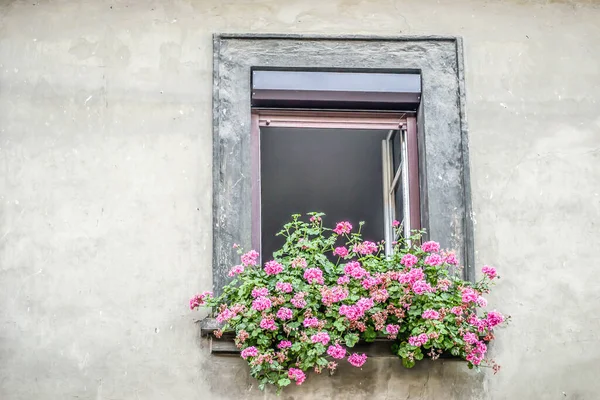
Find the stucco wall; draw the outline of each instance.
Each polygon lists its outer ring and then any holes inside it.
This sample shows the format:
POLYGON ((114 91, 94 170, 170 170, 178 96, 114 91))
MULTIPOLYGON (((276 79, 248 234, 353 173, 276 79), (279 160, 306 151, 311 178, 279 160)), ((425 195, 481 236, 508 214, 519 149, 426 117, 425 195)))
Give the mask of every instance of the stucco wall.
POLYGON ((179 1, 2 1, 0 7, 0 399, 208 399, 263 398, 240 359, 210 357, 194 323, 202 314, 191 314, 185 306, 190 295, 211 285, 211 160, 212 32, 266 32, 460 35, 464 37, 476 259, 498 266, 504 277, 489 302, 514 316, 512 325, 501 332, 491 352, 503 367, 499 374, 469 372, 459 362, 428 363, 408 372, 394 359, 369 360, 365 374, 345 367, 334 378, 319 377, 284 392, 284 399, 358 398, 471 399, 594 399, 598 397, 600 303, 596 256, 600 250, 600 70, 600 10, 594 1, 395 1, 179 1))

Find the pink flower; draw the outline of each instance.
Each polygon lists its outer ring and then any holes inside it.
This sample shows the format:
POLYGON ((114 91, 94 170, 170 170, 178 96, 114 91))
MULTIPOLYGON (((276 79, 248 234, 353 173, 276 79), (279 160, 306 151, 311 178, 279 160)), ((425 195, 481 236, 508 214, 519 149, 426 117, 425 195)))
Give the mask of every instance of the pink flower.
POLYGON ((344 268, 344 273, 353 277, 353 278, 360 279, 368 275, 367 271, 361 267, 360 263, 356 261, 352 261, 352 262, 347 263, 344 268))
POLYGON ((242 255, 241 258, 242 264, 245 266, 252 266, 257 265, 258 260, 259 256, 259 253, 253 250, 250 250, 250 251, 242 255))
POLYGON ((497 272, 495 267, 484 265, 482 269, 482 273, 486 275, 491 281, 493 279, 497 276, 497 272))
POLYGON ((368 290, 368 289, 381 283, 381 280, 376 278, 370 277, 366 277, 361 283, 364 289, 368 290))
POLYGON ((411 269, 408 273, 403 273, 399 274, 398 279, 401 283, 411 283, 413 284, 418 281, 424 279, 425 275, 422 269, 420 268, 413 268, 415 269, 411 269))
POLYGON ((462 302, 466 304, 477 301, 478 295, 473 289, 469 288, 463 288, 462 291, 462 302))
POLYGON ((267 288, 263 287, 264 288, 254 288, 251 293, 252 297, 255 298, 263 296, 263 297, 269 295, 269 291, 267 288))
POLYGON ((303 276, 309 284, 317 283, 323 285, 324 283, 323 276, 323 272, 318 268, 307 268, 303 276))
POLYGON ((346 257, 349 253, 348 249, 347 248, 342 246, 343 247, 336 247, 334 250, 333 254, 338 256, 341 257, 346 257))
POLYGON ((423 333, 416 336, 411 336, 408 341, 410 345, 417 347, 421 346, 425 344, 429 341, 429 338, 427 334, 423 333))
POLYGON ((264 270, 267 275, 274 275, 278 274, 283 271, 283 266, 275 260, 271 260, 265 264, 264 270))
POLYGON ((245 268, 243 265, 237 265, 233 267, 232 267, 228 274, 229 277, 232 277, 239 274, 243 273, 245 268))
POLYGON ((283 340, 276 346, 280 349, 290 348, 292 345, 293 344, 289 341, 283 340))
POLYGON ((307 263, 305 259, 303 258, 296 258, 298 259, 294 259, 291 263, 291 267, 294 268, 301 268, 303 269, 307 267, 307 263))
POLYGON ((318 318, 314 317, 309 317, 311 318, 306 318, 303 322, 304 327, 311 328, 315 328, 319 326, 319 322, 318 318))
POLYGON ((277 326, 272 318, 265 318, 261 319, 259 326, 263 329, 273 331, 277 330, 277 326))
POLYGON ((303 371, 299 369, 295 368, 290 368, 288 371, 288 375, 289 379, 294 380, 296 381, 296 385, 300 385, 305 381, 306 377, 303 371))
POLYGON ((367 355, 363 353, 364 354, 352 353, 348 358, 349 363, 354 366, 359 368, 363 366, 367 360, 367 355))
POLYGON ((468 332, 463 335, 463 337, 464 341, 469 344, 474 344, 478 342, 478 336, 471 332, 468 332))
POLYGON ((451 312, 457 316, 461 315, 463 313, 463 309, 461 307, 455 306, 456 307, 452 307, 451 312))
POLYGON ((449 252, 444 254, 443 259, 444 262, 450 265, 458 265, 459 263, 457 258, 456 257, 455 253, 451 252, 449 252))
POLYGON ((377 252, 378 248, 377 244, 373 242, 368 241, 364 241, 364 242, 359 244, 355 244, 353 247, 353 251, 360 254, 364 255, 368 255, 377 252))
POLYGON ((356 303, 356 305, 360 310, 364 312, 372 308, 374 304, 374 302, 372 298, 364 298, 364 297, 359 299, 356 303))
POLYGON ((321 344, 326 345, 330 342, 330 337, 327 332, 319 332, 311 336, 311 339, 312 343, 323 343, 321 344))
POLYGON ((206 291, 201 294, 198 294, 191 298, 189 303, 191 311, 192 310, 193 310, 204 304, 206 300, 212 297, 212 292, 208 291, 206 291))
POLYGON ((306 305, 307 304, 305 300, 304 301, 304 296, 307 294, 304 292, 300 292, 296 294, 290 301, 296 308, 304 308, 306 305))
POLYGON ((493 328, 498 325, 504 322, 505 318, 502 314, 496 311, 489 311, 486 318, 486 323, 489 328, 493 328))
POLYGON ((337 281, 338 286, 339 285, 343 285, 349 283, 350 279, 350 277, 346 275, 342 275, 344 276, 339 277, 337 281))
POLYGON ((474 345, 469 354, 467 354, 466 359, 468 361, 475 365, 479 365, 483 359, 487 350, 487 346, 482 342, 481 341, 477 341, 474 345))
POLYGON ((218 314, 216 318, 217 322, 222 323, 227 321, 232 318, 236 316, 236 313, 228 308, 225 308, 222 312, 218 314))
POLYGON ((395 219, 392 223, 392 226, 395 228, 399 227, 401 225, 400 221, 396 220, 395 219))
POLYGON ((439 319, 440 316, 438 312, 432 309, 426 309, 422 314, 422 318, 425 319, 433 319, 435 320, 439 319))
POLYGON ((268 309, 272 306, 272 303, 270 299, 262 296, 255 299, 252 304, 252 308, 258 311, 262 311, 268 309))
POLYGON ((420 295, 434 291, 430 284, 423 280, 417 280, 412 286, 412 288, 415 294, 420 295))
POLYGON ((425 252, 430 252, 428 253, 437 252, 440 250, 440 246, 439 243, 433 241, 429 241, 422 244, 421 249, 425 252))
POLYGON ((386 327, 386 332, 391 335, 397 335, 399 331, 399 326, 394 324, 388 324, 386 327))
POLYGON ((411 254, 405 254, 402 258, 400 262, 403 265, 410 268, 411 267, 417 264, 418 260, 418 259, 415 255, 411 254))
POLYGON ((348 290, 341 286, 336 286, 332 288, 323 287, 320 291, 322 303, 326 305, 326 306, 330 306, 334 303, 341 301, 347 298, 348 294, 348 290))
POLYGON ((371 297, 375 302, 382 303, 386 301, 389 297, 389 292, 385 289, 379 289, 371 293, 371 297))
POLYGON ((487 325, 487 321, 483 319, 479 319, 476 314, 473 314, 469 317, 467 322, 477 329, 479 333, 480 332, 482 333, 484 332, 487 325))
POLYGON ((276 285, 276 290, 283 293, 289 293, 293 291, 293 287, 292 287, 291 283, 283 282, 277 282, 276 285))
POLYGON ((293 312, 291 309, 284 307, 283 307, 279 309, 277 313, 277 318, 281 319, 282 320, 288 320, 292 318, 293 316, 293 312))
POLYGON ((482 307, 486 307, 487 305, 487 301, 484 297, 480 296, 479 296, 476 301, 478 306, 482 307))
POLYGON ((258 351, 256 347, 252 346, 241 351, 241 356, 243 359, 247 359, 249 357, 254 357, 258 356, 258 351))
POLYGON ((449 287, 451 286, 451 282, 447 279, 442 279, 438 281, 438 285, 437 286, 440 291, 448 291, 449 287))
POLYGON ((311 216, 309 220, 309 221, 313 223, 320 222, 322 220, 321 217, 313 216, 311 216))
POLYGON ((338 344, 336 344, 328 347, 327 352, 327 354, 336 359, 341 359, 345 357, 346 353, 346 349, 342 346, 338 344))
POLYGON ((428 256, 427 256, 424 261, 426 265, 437 266, 441 265, 443 262, 443 261, 442 257, 438 254, 432 254, 428 256))
POLYGON ((355 305, 349 306, 351 305, 342 305, 339 309, 339 314, 346 317, 347 319, 351 321, 355 321, 363 317, 364 315, 364 310, 362 310, 358 307, 355 305))
POLYGON ((336 228, 333 231, 338 235, 350 233, 352 229, 352 225, 348 222, 347 221, 343 221, 336 224, 336 228))

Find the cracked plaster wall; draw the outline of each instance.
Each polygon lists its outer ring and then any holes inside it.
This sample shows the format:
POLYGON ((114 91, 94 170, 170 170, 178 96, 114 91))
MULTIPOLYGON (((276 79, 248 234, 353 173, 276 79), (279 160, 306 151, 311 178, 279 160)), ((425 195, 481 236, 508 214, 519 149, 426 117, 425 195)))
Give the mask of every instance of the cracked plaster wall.
POLYGON ((212 32, 276 32, 281 33, 458 35, 464 38, 476 262, 498 265, 503 279, 489 302, 514 316, 511 328, 501 331, 491 353, 503 367, 499 375, 472 373, 456 362, 428 363, 406 372, 395 359, 370 360, 362 374, 345 366, 337 376, 311 378, 305 386, 284 391, 283 399, 355 398, 360 399, 595 399, 598 392, 600 286, 597 279, 600 200, 600 52, 600 10, 596 1, 357 1, 168 1, 0 1, 0 336, 0 399, 193 399, 276 398, 273 393, 259 393, 240 359, 210 357, 194 323, 202 314, 190 313, 185 306, 190 295, 211 286, 212 212, 212 32))

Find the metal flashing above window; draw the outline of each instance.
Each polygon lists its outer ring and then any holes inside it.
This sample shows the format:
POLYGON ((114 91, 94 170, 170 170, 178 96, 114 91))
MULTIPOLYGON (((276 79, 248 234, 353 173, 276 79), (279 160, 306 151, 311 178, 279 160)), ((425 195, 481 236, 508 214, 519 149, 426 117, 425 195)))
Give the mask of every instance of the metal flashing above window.
POLYGON ((267 107, 271 106, 284 107, 321 107, 325 105, 332 108, 357 108, 387 110, 415 110, 421 100, 421 75, 416 73, 338 72, 283 70, 252 70, 252 107, 267 107))

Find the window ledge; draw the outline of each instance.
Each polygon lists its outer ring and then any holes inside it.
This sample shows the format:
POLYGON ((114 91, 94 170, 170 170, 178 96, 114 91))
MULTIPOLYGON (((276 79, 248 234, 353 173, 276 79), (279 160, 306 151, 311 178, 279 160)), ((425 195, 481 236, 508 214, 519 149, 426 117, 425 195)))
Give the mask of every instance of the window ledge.
MULTIPOLYGON (((234 336, 233 332, 224 332, 221 338, 216 338, 211 334, 216 330, 220 328, 222 324, 220 324, 213 318, 207 318, 199 321, 200 325, 201 335, 209 340, 211 354, 222 356, 233 355, 237 355, 241 351, 234 345, 234 336)), ((361 341, 352 348, 352 352, 364 353, 371 358, 397 358, 397 356, 390 352, 390 347, 394 341, 386 338, 379 338, 372 342, 367 342, 361 341)), ((450 355, 441 354, 440 358, 446 360, 462 361, 460 358, 450 355)))

